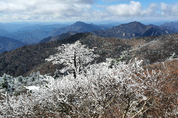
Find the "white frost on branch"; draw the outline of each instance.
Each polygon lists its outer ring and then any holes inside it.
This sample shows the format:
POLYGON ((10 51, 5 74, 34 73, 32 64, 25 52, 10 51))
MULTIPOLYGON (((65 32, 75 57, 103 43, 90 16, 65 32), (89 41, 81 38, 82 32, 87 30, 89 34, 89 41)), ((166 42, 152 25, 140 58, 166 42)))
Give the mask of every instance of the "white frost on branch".
POLYGON ((63 44, 63 45, 58 47, 57 50, 60 52, 56 53, 58 54, 52 55, 48 58, 47 57, 46 61, 49 61, 53 63, 54 64, 61 64, 65 65, 65 68, 64 68, 60 71, 64 72, 70 70, 70 71, 74 71, 75 73, 75 74, 79 72, 85 68, 84 66, 89 63, 93 61, 94 61, 95 58, 99 56, 98 55, 93 53, 94 49, 90 49, 84 45, 83 45, 78 41, 77 41, 73 44, 63 44))
MULTIPOLYGON (((164 87, 166 79, 166 74, 164 77, 162 72, 150 71, 146 71, 140 66, 143 61, 136 61, 127 63, 123 62, 118 62, 112 59, 107 59, 107 62, 100 63, 98 64, 88 65, 87 68, 80 68, 90 62, 97 56, 89 49, 82 45, 78 41, 74 44, 68 44, 58 47, 59 53, 45 60, 51 61, 55 64, 63 64, 67 66, 67 69, 71 69, 78 75, 74 77, 72 72, 65 76, 61 79, 56 79, 50 76, 44 76, 47 83, 39 87, 39 89, 25 94, 21 94, 17 96, 10 96, 6 94, 2 94, 3 99, 0 100, 0 115, 4 116, 13 117, 18 116, 29 117, 29 113, 33 117, 37 117, 37 113, 45 116, 45 114, 53 114, 57 117, 69 116, 72 117, 100 117, 107 114, 107 110, 110 111, 114 110, 116 108, 121 113, 123 118, 130 117, 140 117, 148 110, 157 106, 156 100, 159 99, 161 100, 163 95, 162 90, 164 87)), ((120 116, 114 116, 117 117, 122 117, 120 116)))

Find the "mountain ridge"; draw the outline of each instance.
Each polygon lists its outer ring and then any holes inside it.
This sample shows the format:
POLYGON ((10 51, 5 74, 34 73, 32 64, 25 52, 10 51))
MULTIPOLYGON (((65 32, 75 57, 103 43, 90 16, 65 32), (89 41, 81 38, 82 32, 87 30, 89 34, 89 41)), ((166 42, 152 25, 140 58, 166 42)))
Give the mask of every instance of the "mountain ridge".
POLYGON ((74 23, 65 27, 61 27, 66 25, 55 24, 57 25, 34 25, 30 26, 28 25, 21 28, 18 31, 14 32, 7 32, 7 31, 2 29, 3 27, 1 28, 2 32, 0 34, 3 36, 9 37, 30 44, 38 43, 45 38, 52 36, 57 36, 70 31, 74 31, 79 33, 90 32, 91 32, 97 36, 106 37, 116 37, 126 39, 137 37, 150 36, 159 35, 170 34, 178 32, 176 29, 170 26, 166 26, 162 25, 161 26, 149 25, 145 25, 141 23, 136 21, 128 23, 118 25, 108 29, 108 27, 91 24, 86 23, 84 22, 78 21, 74 23))
POLYGON ((44 39, 39 42, 39 43, 43 43, 46 42, 59 40, 69 37, 69 36, 77 34, 77 32, 75 31, 70 31, 66 33, 62 33, 61 35, 53 36, 54 37, 51 36, 44 39))
POLYGON ((94 35, 104 37, 116 37, 126 39, 128 39, 136 37, 153 36, 158 35, 162 35, 176 33, 178 32, 178 30, 165 28, 157 26, 149 25, 145 25, 139 22, 135 21, 133 22, 132 22, 115 26, 109 29, 100 31, 96 31, 92 32, 94 35))
POLYGON ((59 34, 65 33, 71 31, 75 31, 79 33, 90 32, 94 31, 95 30, 101 30, 106 28, 102 26, 98 26, 93 24, 89 24, 79 21, 78 21, 73 24, 66 27, 57 29, 50 32, 49 35, 52 36, 61 35, 59 34))
POLYGON ((107 58, 115 58, 119 59, 122 54, 123 50, 129 53, 129 58, 127 59, 133 58, 137 58, 143 60, 145 64, 149 62, 150 65, 150 63, 154 63, 157 61, 163 61, 170 57, 170 56, 174 51, 178 56, 178 52, 177 48, 178 44, 177 40, 178 38, 178 33, 160 36, 139 37, 126 40, 124 39, 111 37, 107 38, 96 36, 90 33, 78 33, 74 35, 72 35, 64 39, 53 41, 38 44, 34 45, 30 45, 24 46, 20 48, 3 53, 0 54, 0 75, 4 74, 5 73, 9 74, 13 76, 17 76, 21 75, 25 76, 31 74, 29 73, 40 71, 41 74, 54 73, 56 69, 61 69, 63 65, 53 65, 52 63, 44 61, 46 57, 47 58, 51 55, 52 55, 58 52, 55 48, 63 44, 69 43, 73 43, 78 40, 83 44, 89 47, 90 48, 96 47, 95 52, 96 53, 100 55, 100 57, 96 61, 102 62, 103 61, 107 58))

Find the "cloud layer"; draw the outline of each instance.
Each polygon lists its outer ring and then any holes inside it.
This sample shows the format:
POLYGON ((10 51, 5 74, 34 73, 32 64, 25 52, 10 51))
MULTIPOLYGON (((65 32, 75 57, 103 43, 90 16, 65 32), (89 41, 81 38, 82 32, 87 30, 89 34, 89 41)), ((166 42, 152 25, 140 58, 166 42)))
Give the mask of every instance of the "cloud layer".
POLYGON ((107 9, 110 13, 114 15, 125 16, 137 16, 141 14, 142 7, 141 3, 133 1, 131 1, 130 4, 126 4, 112 5, 107 7, 107 9))
MULTIPOLYGON (((178 15, 178 3, 174 4, 170 4, 162 3, 158 4, 156 3, 152 3, 145 9, 143 9, 142 5, 140 2, 132 1, 131 0, 129 4, 124 4, 108 5, 102 6, 102 7, 96 4, 98 2, 95 0, 0 0, 0 19, 1 21, 10 20, 44 20, 49 21, 54 20, 63 21, 84 20, 111 20, 133 18, 137 19, 146 18, 162 18, 164 17, 168 19, 176 19, 178 15)), ((107 0, 102 0, 105 1, 107 0)), ((130 0, 125 0, 128 1, 130 0)))

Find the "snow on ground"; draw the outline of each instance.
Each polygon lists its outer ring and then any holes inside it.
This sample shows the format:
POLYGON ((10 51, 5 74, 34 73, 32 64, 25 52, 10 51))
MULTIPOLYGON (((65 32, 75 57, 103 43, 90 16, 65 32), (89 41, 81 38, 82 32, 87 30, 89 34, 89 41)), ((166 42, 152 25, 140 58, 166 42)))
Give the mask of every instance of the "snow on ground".
POLYGON ((40 87, 36 86, 25 86, 26 89, 34 91, 32 90, 39 90, 40 87))

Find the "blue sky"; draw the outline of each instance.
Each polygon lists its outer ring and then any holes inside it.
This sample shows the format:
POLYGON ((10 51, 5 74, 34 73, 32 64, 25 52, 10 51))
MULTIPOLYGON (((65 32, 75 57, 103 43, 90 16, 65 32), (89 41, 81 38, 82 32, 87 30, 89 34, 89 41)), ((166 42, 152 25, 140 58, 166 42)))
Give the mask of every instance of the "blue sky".
POLYGON ((60 22, 83 21, 87 22, 102 21, 111 21, 126 22, 135 20, 138 21, 174 21, 178 19, 178 0, 0 0, 0 22, 4 22, 25 21, 42 21, 51 22, 55 21, 60 22))
MULTIPOLYGON (((177 0, 136 0, 136 2, 140 2, 142 4, 143 8, 145 8, 149 6, 149 4, 153 3, 157 3, 158 4, 163 2, 164 3, 169 4, 173 4, 177 2, 178 2, 177 0)), ((109 5, 124 4, 129 4, 131 0, 97 0, 97 4, 109 5)))

